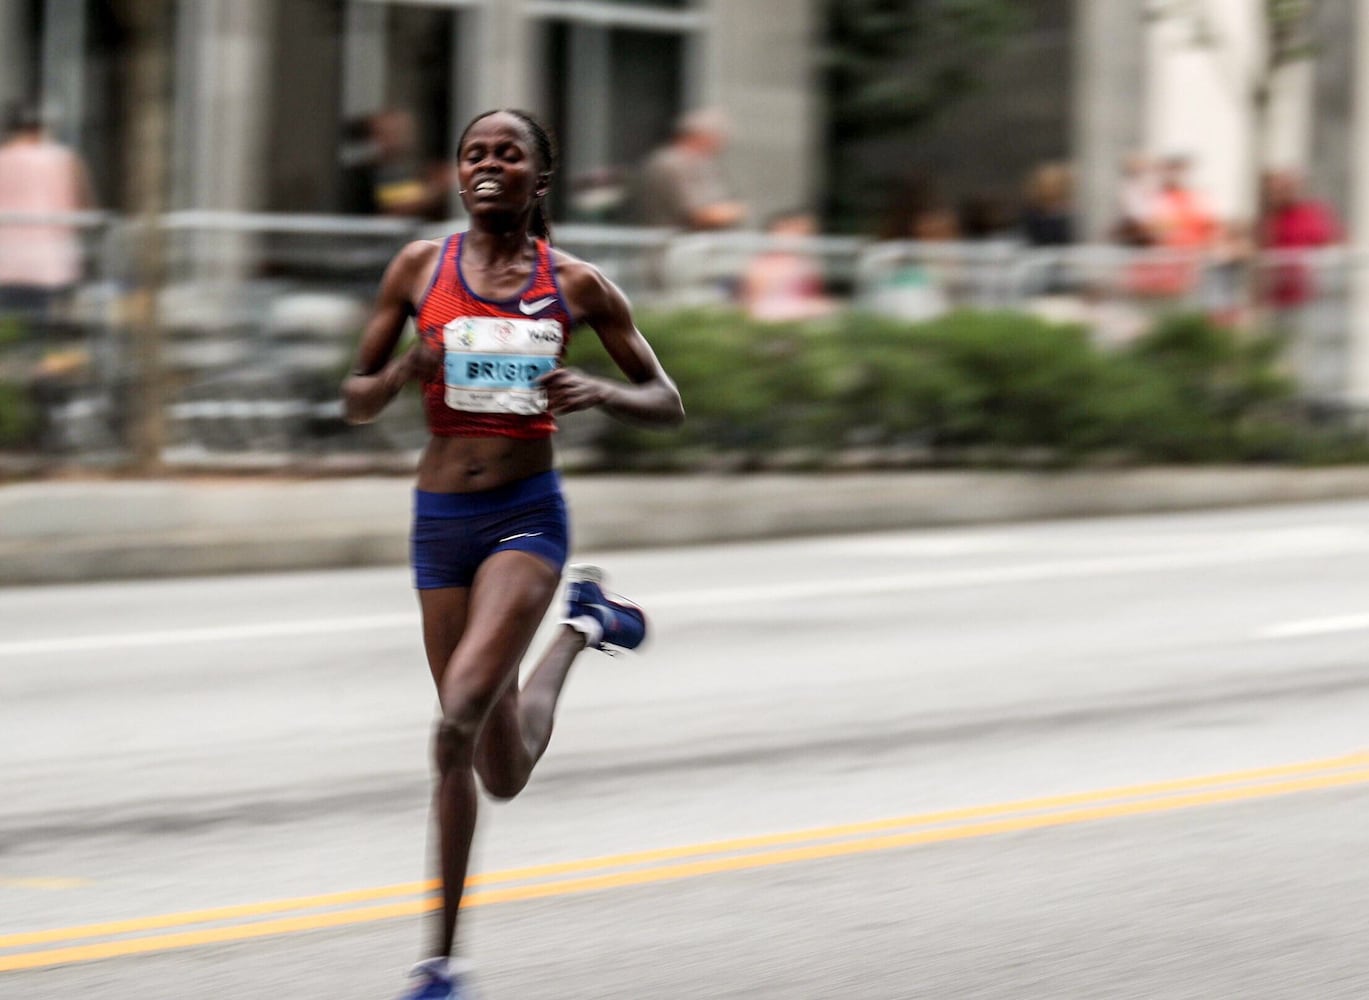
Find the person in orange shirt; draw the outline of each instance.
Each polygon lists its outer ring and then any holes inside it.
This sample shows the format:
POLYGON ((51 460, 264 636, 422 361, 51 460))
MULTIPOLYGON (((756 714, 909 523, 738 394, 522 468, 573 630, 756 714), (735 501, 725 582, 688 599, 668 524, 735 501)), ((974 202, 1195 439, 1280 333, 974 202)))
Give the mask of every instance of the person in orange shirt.
POLYGON ((1203 263, 1203 253, 1214 246, 1220 231, 1217 220, 1204 197, 1188 185, 1189 159, 1183 156, 1170 156, 1161 164, 1159 189, 1153 197, 1150 216, 1144 228, 1154 246, 1166 252, 1139 262, 1132 267, 1129 279, 1132 290, 1142 295, 1166 298, 1186 295, 1197 287, 1203 263))
POLYGON ((1183 156, 1173 156, 1166 159, 1161 167, 1160 188, 1155 197, 1150 227, 1159 245, 1177 249, 1209 247, 1214 243, 1219 232, 1216 218, 1204 198, 1188 184, 1188 176, 1191 164, 1188 158, 1183 156))

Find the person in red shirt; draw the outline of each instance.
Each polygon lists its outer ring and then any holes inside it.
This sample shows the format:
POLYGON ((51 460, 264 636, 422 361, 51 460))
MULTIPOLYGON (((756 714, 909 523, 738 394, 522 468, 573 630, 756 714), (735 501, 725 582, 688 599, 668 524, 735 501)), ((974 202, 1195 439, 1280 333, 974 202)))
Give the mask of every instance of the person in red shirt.
POLYGON ((1304 195, 1301 177, 1291 169, 1267 173, 1263 183, 1264 214, 1261 223, 1260 242, 1263 249, 1273 252, 1272 266, 1265 276, 1265 299, 1278 310, 1291 309, 1305 304, 1315 295, 1315 283, 1307 262, 1298 251, 1332 246, 1342 241, 1341 227, 1328 206, 1304 195))

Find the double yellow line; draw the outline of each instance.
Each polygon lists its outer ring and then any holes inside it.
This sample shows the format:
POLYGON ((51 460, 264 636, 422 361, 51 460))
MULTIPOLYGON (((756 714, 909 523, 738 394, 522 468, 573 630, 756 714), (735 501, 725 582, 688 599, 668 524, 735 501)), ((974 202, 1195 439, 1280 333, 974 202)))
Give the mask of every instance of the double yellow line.
MULTIPOLYGON (((973 838, 1369 783, 1369 752, 1244 771, 988 805, 842 825, 520 868, 472 876, 462 905, 472 907, 592 892, 973 838)), ((375 922, 424 913, 440 906, 434 882, 426 881, 0 936, 0 973, 32 969, 375 922)))

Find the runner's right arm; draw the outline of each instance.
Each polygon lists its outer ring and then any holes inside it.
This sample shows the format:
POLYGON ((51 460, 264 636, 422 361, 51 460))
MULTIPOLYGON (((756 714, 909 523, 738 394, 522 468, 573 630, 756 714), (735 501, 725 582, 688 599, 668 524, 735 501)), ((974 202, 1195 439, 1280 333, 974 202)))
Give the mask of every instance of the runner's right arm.
POLYGON ((413 295, 420 279, 430 273, 434 265, 434 252, 441 252, 438 245, 428 241, 419 241, 408 245, 396 255, 384 274, 376 301, 362 336, 352 371, 342 384, 344 420, 353 425, 373 421, 408 382, 430 379, 440 370, 441 355, 419 341, 396 359, 393 354, 413 309, 413 295))

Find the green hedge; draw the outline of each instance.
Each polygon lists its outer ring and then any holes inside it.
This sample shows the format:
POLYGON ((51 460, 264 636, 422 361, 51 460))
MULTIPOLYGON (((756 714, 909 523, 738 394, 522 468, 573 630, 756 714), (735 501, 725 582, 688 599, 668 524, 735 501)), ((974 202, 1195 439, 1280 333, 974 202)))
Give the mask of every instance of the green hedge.
MULTIPOLYGON (((739 465, 769 465, 779 456, 822 464, 856 449, 937 464, 1108 461, 1159 462, 1240 461, 1324 461, 1365 458, 1369 451, 1361 437, 1313 426, 1299 416, 1292 383, 1278 369, 1279 345, 1271 338, 1241 334, 1192 316, 1170 317, 1123 350, 1095 348, 1083 327, 1052 324, 1023 314, 962 312, 917 325, 850 313, 811 325, 755 323, 737 312, 702 310, 643 316, 640 325, 682 392, 689 417, 681 428, 666 433, 607 423, 598 426, 597 451, 605 468, 691 465, 706 457, 730 456, 739 465)), ((591 333, 574 342, 568 362, 602 374, 615 372, 591 333)))

